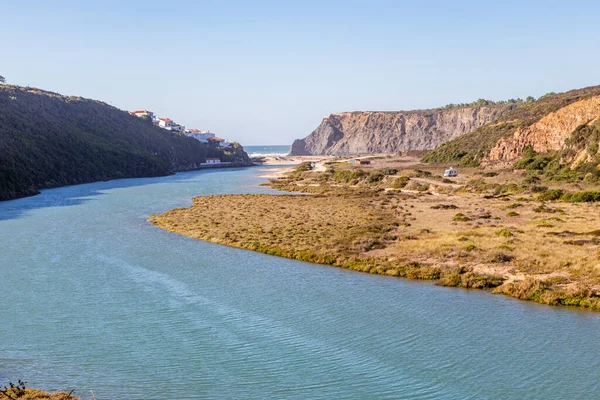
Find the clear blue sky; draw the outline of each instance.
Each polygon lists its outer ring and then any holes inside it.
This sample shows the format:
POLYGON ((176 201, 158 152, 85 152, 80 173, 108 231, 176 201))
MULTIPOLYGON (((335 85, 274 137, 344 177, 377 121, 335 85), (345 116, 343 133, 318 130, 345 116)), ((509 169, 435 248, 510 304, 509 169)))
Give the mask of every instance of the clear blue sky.
POLYGON ((590 1, 425 1, 312 1, 160 1, 0 0, 0 74, 13 84, 34 86, 62 93, 103 100, 122 109, 147 108, 189 127, 207 129, 244 144, 290 144, 294 138, 305 137, 331 112, 362 110, 397 110, 433 107, 483 98, 499 100, 600 84, 600 1, 590 1))

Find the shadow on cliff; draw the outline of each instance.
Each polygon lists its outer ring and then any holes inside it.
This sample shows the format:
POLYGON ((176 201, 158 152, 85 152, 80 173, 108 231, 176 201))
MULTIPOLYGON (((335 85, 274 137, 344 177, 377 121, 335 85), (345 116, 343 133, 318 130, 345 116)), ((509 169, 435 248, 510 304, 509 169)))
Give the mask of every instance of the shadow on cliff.
MULTIPOLYGON (((174 175, 158 177, 121 179, 108 181, 97 182, 42 190, 40 194, 35 196, 0 202, 0 221, 16 219, 26 216, 29 211, 43 208, 54 207, 67 207, 83 204, 103 195, 109 190, 152 185, 158 183, 183 183, 189 181, 199 174, 210 174, 219 172, 218 169, 211 170, 206 168, 205 170, 199 170, 180 172, 174 175)), ((228 170, 238 170, 238 168, 232 168, 228 170)))

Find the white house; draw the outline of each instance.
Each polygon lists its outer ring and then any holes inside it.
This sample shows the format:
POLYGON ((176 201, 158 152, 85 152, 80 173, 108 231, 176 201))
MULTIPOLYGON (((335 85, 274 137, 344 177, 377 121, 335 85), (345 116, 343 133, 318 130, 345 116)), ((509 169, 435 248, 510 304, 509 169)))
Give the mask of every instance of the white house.
POLYGON ((214 139, 215 135, 209 132, 202 132, 201 130, 197 129, 188 129, 184 132, 186 136, 191 137, 204 143, 206 143, 210 137, 214 139))
POLYGON ((158 121, 155 115, 152 111, 144 110, 137 110, 129 113, 132 115, 139 117, 147 116, 154 122, 158 121))
POLYGON ((221 162, 219 158, 207 158, 206 160, 206 164, 220 164, 221 162))
POLYGON ((185 130, 185 126, 180 125, 176 123, 172 120, 168 118, 159 118, 158 121, 158 126, 164 129, 177 132, 184 132, 185 130))
POLYGON ((213 135, 212 139, 218 142, 218 145, 221 147, 230 147, 231 145, 231 143, 227 140, 213 135))
POLYGON ((172 131, 179 132, 184 132, 185 130, 185 126, 180 125, 175 123, 171 128, 172 131))
POLYGON ((166 118, 160 118, 158 123, 161 128, 168 129, 170 130, 175 123, 170 119, 166 118))

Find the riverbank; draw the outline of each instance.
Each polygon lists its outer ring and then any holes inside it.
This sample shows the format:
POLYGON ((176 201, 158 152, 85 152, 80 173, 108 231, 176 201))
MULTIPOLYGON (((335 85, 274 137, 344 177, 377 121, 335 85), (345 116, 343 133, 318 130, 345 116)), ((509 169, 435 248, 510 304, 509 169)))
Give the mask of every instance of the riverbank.
POLYGON ((427 169, 417 169, 411 160, 375 159, 368 167, 360 168, 344 163, 328 162, 326 171, 310 170, 310 164, 303 164, 286 176, 271 180, 269 186, 281 190, 315 194, 311 196, 276 195, 242 195, 197 197, 192 207, 173 210, 161 215, 153 215, 149 220, 160 228, 198 239, 279 256, 377 274, 435 281, 440 285, 492 290, 496 293, 552 305, 571 305, 600 310, 600 276, 598 272, 600 233, 599 207, 595 204, 550 203, 539 201, 539 195, 531 187, 514 184, 520 176, 511 171, 488 173, 475 169, 461 171, 461 176, 451 180, 441 177, 443 166, 420 166, 427 169))
POLYGON ((179 172, 183 172, 196 171, 208 169, 218 169, 239 168, 252 167, 256 165, 251 164, 228 162, 230 163, 210 164, 204 163, 191 168, 187 168, 164 174, 152 175, 128 176, 103 179, 98 179, 86 180, 71 184, 51 184, 38 188, 32 188, 29 192, 23 193, 0 193, 0 202, 10 201, 39 195, 42 190, 81 185, 99 182, 105 182, 123 179, 148 178, 154 178, 174 175, 179 172))
POLYGON ((65 392, 61 392, 51 393, 36 389, 24 388, 26 389, 16 388, 10 388, 4 391, 0 391, 0 400, 81 400, 81 398, 65 392))

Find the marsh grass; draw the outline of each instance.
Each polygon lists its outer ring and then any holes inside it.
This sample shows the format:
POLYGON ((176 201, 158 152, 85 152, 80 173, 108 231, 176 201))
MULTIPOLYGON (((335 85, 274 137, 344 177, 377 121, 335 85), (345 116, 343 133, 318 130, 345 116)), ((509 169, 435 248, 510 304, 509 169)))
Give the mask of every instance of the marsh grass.
MULTIPOLYGON (((494 290, 498 293, 554 305, 574 305, 597 309, 596 296, 600 284, 599 264, 600 206, 594 203, 561 203, 561 209, 537 202, 535 193, 521 193, 517 199, 510 195, 499 196, 467 191, 453 191, 449 193, 411 192, 394 188, 400 176, 403 183, 409 183, 420 176, 434 176, 417 170, 382 173, 376 169, 362 170, 344 165, 342 174, 334 167, 328 172, 298 171, 290 177, 273 181, 269 185, 274 188, 312 194, 307 196, 287 195, 231 195, 194 198, 194 206, 152 216, 149 220, 161 228, 199 239, 298 260, 335 266, 362 272, 414 279, 434 280, 441 285, 494 290), (512 211, 503 217, 505 209, 519 208, 519 213, 512 211)), ((506 173, 489 179, 505 179, 506 173)))

